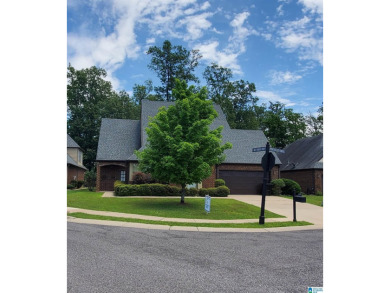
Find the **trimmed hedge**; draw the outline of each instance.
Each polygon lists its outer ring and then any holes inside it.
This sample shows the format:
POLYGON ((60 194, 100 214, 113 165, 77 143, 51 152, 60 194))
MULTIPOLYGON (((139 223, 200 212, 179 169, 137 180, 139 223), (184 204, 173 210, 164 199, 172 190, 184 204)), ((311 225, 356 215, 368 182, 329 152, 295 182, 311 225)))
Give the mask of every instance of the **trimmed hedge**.
POLYGON ((199 189, 199 196, 203 197, 208 194, 209 196, 214 197, 227 197, 230 193, 230 189, 226 186, 218 186, 220 187, 210 188, 203 188, 199 189))
POLYGON ((217 187, 221 186, 225 186, 225 181, 222 179, 216 179, 215 181, 215 185, 213 186, 217 187))
POLYGON ((120 181, 114 183, 114 190, 116 196, 180 196, 181 189, 179 187, 161 184, 155 183, 157 184, 142 184, 138 185, 134 184, 124 184, 120 181))
POLYGON ((296 195, 301 192, 301 188, 299 184, 295 181, 290 179, 282 178, 283 182, 284 180, 285 185, 282 189, 282 194, 287 195, 293 195, 293 191, 295 190, 295 193, 296 195))
POLYGON ((70 184, 67 184, 67 189, 74 189, 75 188, 74 185, 70 184))
MULTIPOLYGON (((155 183, 156 184, 125 184, 120 181, 115 181, 114 186, 115 195, 118 196, 181 196, 181 188, 174 186, 155 183)), ((227 197, 230 193, 229 187, 224 186, 220 186, 216 188, 201 188, 199 191, 195 188, 186 189, 186 196, 201 196, 203 197, 207 194, 213 197, 227 197)))

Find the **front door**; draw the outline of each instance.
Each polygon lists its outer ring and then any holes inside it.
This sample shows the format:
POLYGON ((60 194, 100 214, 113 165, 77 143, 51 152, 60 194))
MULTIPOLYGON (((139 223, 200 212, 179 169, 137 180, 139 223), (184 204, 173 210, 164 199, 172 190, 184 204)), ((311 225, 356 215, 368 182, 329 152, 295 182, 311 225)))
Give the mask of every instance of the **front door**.
POLYGON ((125 167, 114 165, 108 165, 110 166, 105 166, 101 167, 100 174, 100 190, 105 191, 113 191, 114 189, 114 182, 117 180, 121 180, 125 181, 124 178, 126 178, 126 171, 125 167))

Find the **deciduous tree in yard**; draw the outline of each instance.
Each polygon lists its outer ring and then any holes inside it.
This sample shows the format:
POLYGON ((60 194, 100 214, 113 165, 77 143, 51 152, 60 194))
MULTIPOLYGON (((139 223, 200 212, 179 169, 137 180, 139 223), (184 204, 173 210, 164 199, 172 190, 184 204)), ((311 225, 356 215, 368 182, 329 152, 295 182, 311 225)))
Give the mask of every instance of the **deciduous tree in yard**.
POLYGON ((167 182, 180 185, 182 187, 181 198, 181 203, 184 203, 185 191, 186 184, 188 184, 200 182, 211 175, 211 166, 222 163, 225 157, 223 151, 232 147, 230 143, 222 144, 222 126, 210 131, 209 127, 213 121, 218 115, 213 106, 211 101, 207 101, 207 92, 206 88, 196 91, 194 85, 188 88, 185 81, 176 80, 175 87, 172 92, 173 96, 176 101, 175 105, 161 108, 156 116, 152 118, 146 130, 148 137, 148 142, 144 150, 136 153, 140 161, 140 167, 143 172, 150 173, 152 177, 160 181, 167 182))

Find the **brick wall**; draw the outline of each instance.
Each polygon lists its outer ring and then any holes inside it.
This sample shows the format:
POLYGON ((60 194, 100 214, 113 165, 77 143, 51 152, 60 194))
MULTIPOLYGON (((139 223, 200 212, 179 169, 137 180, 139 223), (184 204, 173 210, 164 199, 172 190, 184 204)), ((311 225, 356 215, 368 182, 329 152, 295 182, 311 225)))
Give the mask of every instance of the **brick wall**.
POLYGON ((316 192, 318 191, 322 193, 323 192, 322 179, 323 170, 317 169, 310 169, 306 170, 297 170, 281 171, 281 176, 279 177, 289 179, 296 181, 301 186, 302 192, 307 193, 305 194, 316 192))
POLYGON ((85 170, 72 165, 68 165, 67 168, 67 184, 70 184, 70 181, 74 180, 81 181, 79 180, 84 180, 84 176, 85 170))

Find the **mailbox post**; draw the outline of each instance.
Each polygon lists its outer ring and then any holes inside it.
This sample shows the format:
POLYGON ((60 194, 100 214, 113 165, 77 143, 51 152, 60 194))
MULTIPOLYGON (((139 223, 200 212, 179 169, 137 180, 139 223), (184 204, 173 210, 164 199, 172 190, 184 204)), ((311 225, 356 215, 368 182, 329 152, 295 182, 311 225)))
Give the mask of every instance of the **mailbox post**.
POLYGON ((299 194, 297 195, 295 195, 295 189, 293 192, 293 220, 294 222, 298 221, 296 219, 296 202, 299 202, 306 203, 306 198, 299 194))

